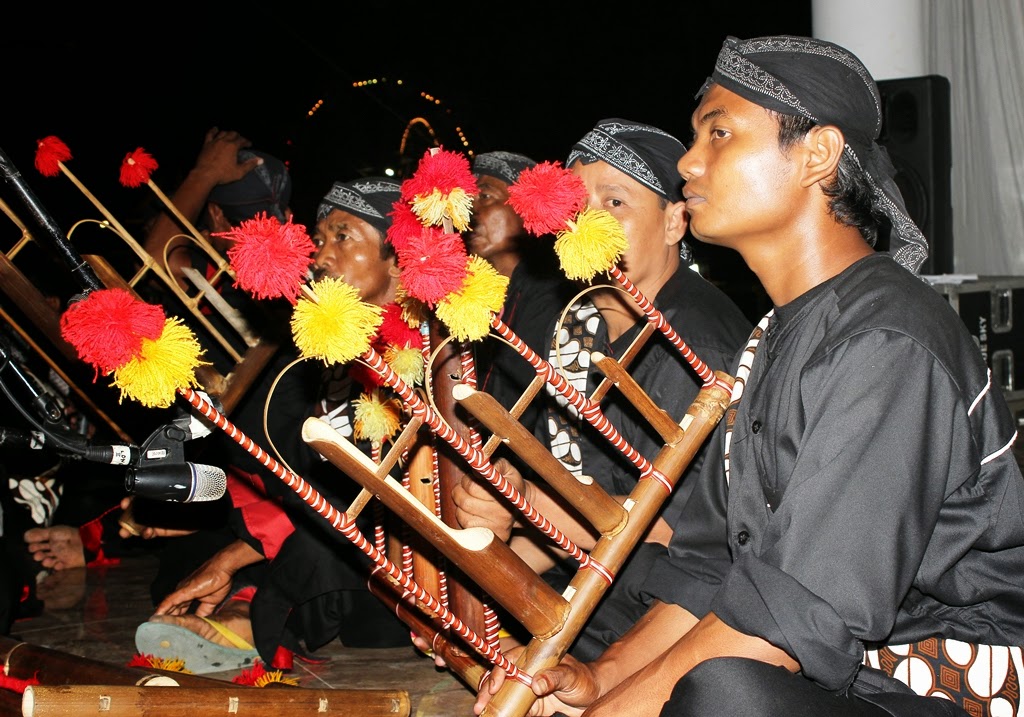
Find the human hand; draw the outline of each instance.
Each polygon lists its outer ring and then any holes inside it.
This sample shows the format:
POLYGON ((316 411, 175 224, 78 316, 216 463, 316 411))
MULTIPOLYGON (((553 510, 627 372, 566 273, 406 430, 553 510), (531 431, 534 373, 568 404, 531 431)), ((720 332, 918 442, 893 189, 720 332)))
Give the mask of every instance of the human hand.
MULTIPOLYGON (((582 715, 587 706, 597 698, 600 692, 595 675, 588 665, 566 655, 560 664, 552 668, 540 670, 534 675, 531 689, 538 698, 527 713, 529 717, 536 717, 561 714, 571 717, 582 715)), ((503 669, 495 667, 481 684, 474 707, 474 714, 481 714, 485 706, 503 685, 507 675, 503 669)), ((517 647, 501 652, 510 662, 515 662, 525 647, 517 647)), ((628 710, 619 714, 629 714, 628 710)))
POLYGON ((203 146, 199 154, 193 171, 207 176, 213 184, 223 184, 233 182, 242 178, 262 162, 262 158, 254 157, 243 162, 238 162, 238 150, 252 146, 252 142, 235 131, 223 131, 214 126, 206 134, 203 146))
POLYGON ((176 537, 190 534, 197 531, 190 529, 169 528, 154 526, 144 526, 136 521, 132 510, 133 496, 127 496, 121 500, 120 505, 122 513, 118 521, 119 527, 118 534, 123 539, 134 537, 140 537, 144 539, 150 539, 160 537, 176 537))
MULTIPOLYGON (((490 529, 500 540, 508 542, 516 521, 516 515, 506 502, 496 494, 492 485, 483 483, 477 476, 464 474, 452 489, 451 497, 456 509, 456 519, 459 525, 464 528, 484 527, 490 529)), ((495 461, 494 466, 502 476, 520 492, 528 489, 528 484, 510 462, 503 458, 495 461)))
POLYGON ((154 615, 181 615, 186 614, 194 601, 198 600, 200 604, 195 611, 196 615, 202 617, 212 614, 216 608, 229 594, 235 570, 225 556, 226 548, 216 554, 194 572, 179 583, 176 589, 166 596, 156 608, 154 615))
POLYGON ((410 632, 410 637, 415 648, 428 657, 432 657, 436 667, 443 669, 447 667, 445 660, 438 654, 434 652, 431 644, 421 636, 414 632, 410 632))

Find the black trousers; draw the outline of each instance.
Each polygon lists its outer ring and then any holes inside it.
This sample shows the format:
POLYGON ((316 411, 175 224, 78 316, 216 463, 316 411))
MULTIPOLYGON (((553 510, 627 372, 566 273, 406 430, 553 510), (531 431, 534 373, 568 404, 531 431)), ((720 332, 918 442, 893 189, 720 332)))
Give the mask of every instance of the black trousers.
POLYGON ((670 698, 661 712, 662 717, 964 717, 968 714, 954 703, 939 698, 919 696, 910 692, 840 695, 825 691, 809 680, 783 668, 744 658, 718 658, 704 662, 692 670, 677 683, 670 698))

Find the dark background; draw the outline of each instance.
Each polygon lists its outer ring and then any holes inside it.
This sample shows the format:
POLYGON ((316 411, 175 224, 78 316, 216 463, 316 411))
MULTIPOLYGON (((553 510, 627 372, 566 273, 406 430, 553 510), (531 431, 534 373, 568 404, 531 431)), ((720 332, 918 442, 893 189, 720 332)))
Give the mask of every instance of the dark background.
MULTIPOLYGON (((151 179, 169 195, 193 163, 207 128, 235 129, 288 163, 296 186, 292 204, 298 223, 311 224, 318 200, 334 182, 391 168, 408 174, 434 140, 446 149, 479 152, 501 149, 523 152, 538 160, 564 160, 571 145, 603 117, 620 117, 652 123, 687 141, 694 98, 727 35, 811 34, 810 0, 781 3, 636 2, 613 4, 551 1, 546 3, 462 4, 396 3, 276 3, 272 6, 211 4, 131 5, 143 17, 92 7, 60 10, 47 6, 21 6, 26 19, 7 28, 0 146, 47 211, 65 231, 84 217, 98 218, 98 212, 65 177, 44 178, 33 167, 37 139, 55 134, 74 154, 66 166, 131 231, 160 206, 149 188, 126 189, 117 181, 121 161, 127 153, 141 146, 160 163, 151 179)), ((736 273, 728 257, 717 262, 720 272, 736 273)), ((75 242, 93 241, 84 227, 75 242)), ((698 257, 715 250, 698 246, 698 257)), ((12 205, 7 186, 0 193, 12 205)))

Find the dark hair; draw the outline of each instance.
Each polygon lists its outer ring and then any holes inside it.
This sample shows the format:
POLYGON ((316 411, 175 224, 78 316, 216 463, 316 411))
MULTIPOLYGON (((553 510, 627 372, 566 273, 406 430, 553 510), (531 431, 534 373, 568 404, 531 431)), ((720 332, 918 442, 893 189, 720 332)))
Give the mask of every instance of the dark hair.
POLYGON ((387 260, 393 258, 397 258, 397 254, 395 249, 391 242, 387 240, 386 233, 378 230, 380 249, 379 254, 381 260, 387 260))
MULTIPOLYGON (((844 151, 833 180, 821 188, 830 199, 829 212, 841 224, 857 228, 869 245, 874 246, 879 232, 879 225, 885 216, 873 206, 871 186, 866 174, 851 153, 844 151)), ((812 120, 801 116, 784 114, 768 110, 776 119, 779 125, 779 146, 784 151, 788 150, 809 132, 817 124, 812 120)))

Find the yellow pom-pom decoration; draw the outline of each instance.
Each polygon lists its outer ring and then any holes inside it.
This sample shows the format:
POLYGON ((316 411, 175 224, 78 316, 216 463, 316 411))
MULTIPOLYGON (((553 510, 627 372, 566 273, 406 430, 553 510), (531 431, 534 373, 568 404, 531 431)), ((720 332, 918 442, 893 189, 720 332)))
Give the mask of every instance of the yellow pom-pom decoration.
POLYGON ((293 686, 299 686, 300 681, 298 677, 285 676, 281 670, 272 670, 260 675, 253 683, 253 687, 264 687, 273 683, 281 683, 293 686))
POLYGON ((447 327, 451 335, 460 340, 476 341, 487 335, 490 329, 491 315, 501 310, 508 284, 508 278, 498 273, 490 263, 477 256, 471 256, 467 266, 467 276, 461 288, 445 297, 436 307, 436 315, 447 327))
POLYGON ((394 398, 382 400, 378 389, 374 389, 369 393, 362 394, 359 399, 353 400, 354 416, 354 437, 358 440, 368 440, 374 443, 381 443, 395 435, 400 425, 402 406, 401 402, 394 398))
POLYGON ((425 303, 415 298, 409 296, 404 288, 400 285, 396 292, 396 303, 398 303, 402 311, 401 315, 403 320, 411 328, 417 328, 421 326, 423 322, 428 321, 430 316, 430 311, 425 303))
POLYGON ((605 210, 588 209, 581 212, 575 221, 568 222, 570 228, 559 232, 554 247, 559 259, 562 270, 568 279, 590 281, 596 274, 609 271, 618 261, 628 247, 628 242, 622 225, 615 217, 605 210))
POLYGON ((392 369, 406 384, 413 386, 422 384, 424 377, 424 359, 422 351, 414 347, 402 348, 390 346, 384 351, 384 359, 392 369))
POLYGON ((151 656, 151 668, 167 671, 189 674, 193 673, 186 668, 186 663, 184 659, 178 658, 162 658, 151 656))
POLYGON ((319 358, 327 364, 336 363, 344 364, 366 352, 382 319, 382 311, 380 307, 363 302, 355 288, 340 279, 327 277, 311 284, 316 300, 305 298, 298 301, 293 312, 291 325, 294 341, 301 355, 306 358, 319 358))
POLYGON ((447 195, 436 189, 428 194, 416 195, 411 202, 412 208, 423 224, 430 226, 440 225, 446 215, 451 218, 453 226, 460 232, 466 231, 469 226, 469 222, 472 211, 473 197, 460 187, 455 187, 447 195))
POLYGON ((139 354, 114 371, 113 385, 121 390, 121 401, 127 396, 147 407, 166 408, 173 404, 177 392, 188 387, 198 387, 195 376, 195 368, 206 363, 200 359, 203 349, 189 328, 178 319, 173 317, 166 320, 160 337, 154 340, 143 338, 139 354))

